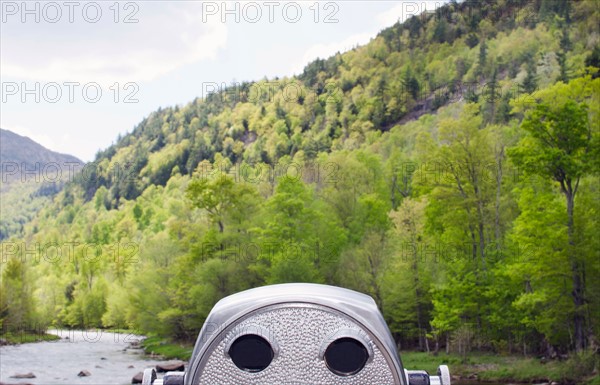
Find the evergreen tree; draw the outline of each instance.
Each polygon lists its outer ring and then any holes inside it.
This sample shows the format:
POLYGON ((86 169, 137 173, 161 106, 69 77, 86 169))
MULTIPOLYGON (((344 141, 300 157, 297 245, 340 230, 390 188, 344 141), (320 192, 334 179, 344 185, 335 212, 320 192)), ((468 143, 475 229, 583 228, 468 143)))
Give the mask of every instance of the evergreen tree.
POLYGON ((529 56, 526 61, 526 71, 527 73, 525 78, 523 81, 522 85, 524 92, 530 94, 537 90, 538 86, 537 65, 533 56, 529 56))

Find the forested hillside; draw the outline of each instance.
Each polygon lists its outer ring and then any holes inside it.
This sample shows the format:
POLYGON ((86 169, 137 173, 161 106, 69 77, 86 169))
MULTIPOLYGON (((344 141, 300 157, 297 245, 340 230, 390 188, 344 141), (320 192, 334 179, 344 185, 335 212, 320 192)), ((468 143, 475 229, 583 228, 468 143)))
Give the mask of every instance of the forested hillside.
POLYGON ((183 106, 163 108, 146 116, 134 130, 106 149, 54 198, 53 202, 25 226, 24 235, 3 242, 0 321, 4 331, 54 324, 76 327, 125 327, 187 341, 194 340, 215 301, 249 287, 285 282, 317 282, 348 287, 374 296, 401 348, 534 353, 598 348, 600 303, 599 174, 600 9, 597 1, 490 0, 451 4, 385 29, 368 44, 307 65, 298 77, 234 84, 183 106))

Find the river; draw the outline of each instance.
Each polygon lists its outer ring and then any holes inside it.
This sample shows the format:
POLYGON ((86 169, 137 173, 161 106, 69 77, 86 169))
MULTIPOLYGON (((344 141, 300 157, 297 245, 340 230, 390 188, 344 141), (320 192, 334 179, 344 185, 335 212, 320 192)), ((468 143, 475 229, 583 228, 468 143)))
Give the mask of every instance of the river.
POLYGON ((161 361, 145 358, 141 349, 132 348, 131 343, 140 340, 140 336, 102 331, 49 330, 49 333, 61 336, 60 340, 0 347, 0 382, 10 384, 37 384, 42 385, 59 384, 118 385, 131 384, 132 377, 146 368, 153 367, 161 361), (37 377, 30 379, 21 379, 9 378, 17 374, 23 374, 32 372, 37 377), (86 370, 92 374, 87 377, 77 377, 81 370, 86 370))

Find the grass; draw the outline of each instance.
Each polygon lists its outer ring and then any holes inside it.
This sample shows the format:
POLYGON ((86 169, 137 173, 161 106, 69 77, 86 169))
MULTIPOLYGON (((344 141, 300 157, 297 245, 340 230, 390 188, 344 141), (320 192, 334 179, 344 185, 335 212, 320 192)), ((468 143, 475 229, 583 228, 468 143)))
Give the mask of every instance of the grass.
POLYGON ((409 369, 419 369, 426 370, 430 373, 436 373, 437 365, 444 364, 449 366, 451 375, 463 378, 474 379, 484 382, 537 383, 551 382, 555 381, 561 384, 583 384, 586 380, 588 385, 600 385, 600 377, 597 373, 593 376, 594 368, 599 368, 600 358, 591 353, 573 354, 568 360, 562 361, 553 360, 543 364, 539 359, 517 356, 504 356, 480 353, 472 353, 464 357, 458 355, 441 353, 436 355, 420 352, 403 352, 401 355, 404 366, 409 369))
POLYGON ((122 328, 104 328, 103 331, 104 332, 118 333, 130 335, 144 335, 139 330, 122 328))
POLYGON ((193 347, 179 344, 175 344, 161 337, 147 337, 141 344, 147 354, 154 354, 162 356, 168 359, 178 359, 186 361, 190 359, 192 353, 193 347))
POLYGON ((597 375, 587 381, 586 384, 587 385, 600 385, 600 375, 597 375))
POLYGON ((6 341, 11 344, 17 344, 38 342, 59 340, 61 338, 56 335, 38 332, 34 333, 23 332, 13 333, 8 332, 0 335, 0 337, 6 341))

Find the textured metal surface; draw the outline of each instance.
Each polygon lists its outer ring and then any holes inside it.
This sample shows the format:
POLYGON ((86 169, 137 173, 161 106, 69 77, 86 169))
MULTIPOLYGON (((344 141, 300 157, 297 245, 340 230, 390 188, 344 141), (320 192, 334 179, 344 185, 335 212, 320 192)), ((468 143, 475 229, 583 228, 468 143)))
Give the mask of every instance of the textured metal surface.
POLYGON ((395 384, 394 375, 389 360, 385 358, 376 342, 360 325, 337 311, 316 305, 293 303, 295 304, 276 305, 248 314, 229 328, 223 330, 222 338, 215 339, 213 345, 207 349, 205 357, 198 363, 196 375, 192 380, 192 384, 218 384, 222 385, 245 384, 350 384, 356 385, 373 384, 395 384), (373 359, 357 374, 344 377, 333 374, 319 356, 319 351, 322 344, 339 330, 354 330, 368 342, 373 352, 373 359), (279 347, 279 353, 265 370, 255 373, 246 372, 236 367, 226 353, 226 347, 230 344, 232 339, 240 335, 240 330, 246 329, 251 334, 259 325, 263 331, 268 330, 270 340, 276 341, 279 347))
POLYGON ((382 315, 371 297, 351 290, 326 285, 295 283, 266 286, 248 290, 224 298, 215 305, 206 320, 198 337, 185 378, 185 385, 274 384, 374 384, 378 385, 391 384, 406 385, 407 381, 394 341, 382 315), (341 330, 342 335, 352 329, 364 337, 360 341, 367 341, 373 355, 361 372, 351 376, 342 377, 330 372, 319 353, 326 339, 336 335, 341 330), (236 367, 226 352, 226 348, 245 329, 250 333, 265 335, 276 344, 276 356, 267 369, 256 373, 248 373, 236 367))

